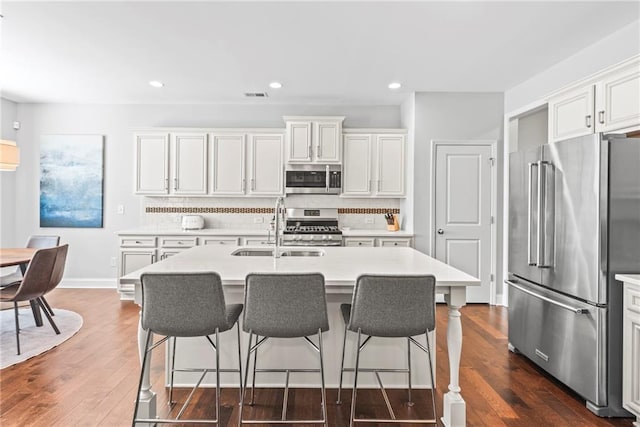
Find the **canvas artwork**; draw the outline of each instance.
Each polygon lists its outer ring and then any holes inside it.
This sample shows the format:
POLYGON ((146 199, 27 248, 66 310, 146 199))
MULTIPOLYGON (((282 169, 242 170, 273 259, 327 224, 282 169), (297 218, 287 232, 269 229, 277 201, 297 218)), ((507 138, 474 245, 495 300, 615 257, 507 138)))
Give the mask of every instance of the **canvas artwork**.
POLYGON ((48 227, 100 228, 103 226, 103 135, 47 135, 42 137, 40 156, 40 227, 48 227))

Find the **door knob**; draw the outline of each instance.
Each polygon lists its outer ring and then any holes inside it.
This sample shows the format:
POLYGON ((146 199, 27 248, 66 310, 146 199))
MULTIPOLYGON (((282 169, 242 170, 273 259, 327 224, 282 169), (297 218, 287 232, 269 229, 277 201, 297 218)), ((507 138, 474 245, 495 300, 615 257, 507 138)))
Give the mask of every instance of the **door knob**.
POLYGON ((438 234, 444 234, 444 230, 441 228, 440 227, 437 231, 438 234))

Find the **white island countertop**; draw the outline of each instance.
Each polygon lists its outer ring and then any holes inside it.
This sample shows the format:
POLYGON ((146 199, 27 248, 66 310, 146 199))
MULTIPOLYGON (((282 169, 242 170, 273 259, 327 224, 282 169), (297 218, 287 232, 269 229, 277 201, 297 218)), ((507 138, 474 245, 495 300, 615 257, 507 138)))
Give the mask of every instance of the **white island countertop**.
POLYGON ((634 284, 640 286, 640 274, 615 274, 615 279, 619 281, 634 284))
POLYGON ((236 250, 266 250, 262 247, 204 245, 194 247, 121 277, 121 284, 138 284, 142 272, 193 272, 214 271, 221 275, 224 285, 244 285, 246 275, 253 272, 319 272, 324 275, 327 288, 346 286, 350 292, 358 276, 364 273, 375 274, 433 274, 436 278, 437 286, 472 286, 481 284, 478 279, 411 248, 393 248, 371 247, 367 248, 339 247, 281 247, 281 250, 315 250, 324 252, 324 256, 312 256, 306 257, 292 256, 275 259, 271 256, 234 256, 230 254, 236 250))

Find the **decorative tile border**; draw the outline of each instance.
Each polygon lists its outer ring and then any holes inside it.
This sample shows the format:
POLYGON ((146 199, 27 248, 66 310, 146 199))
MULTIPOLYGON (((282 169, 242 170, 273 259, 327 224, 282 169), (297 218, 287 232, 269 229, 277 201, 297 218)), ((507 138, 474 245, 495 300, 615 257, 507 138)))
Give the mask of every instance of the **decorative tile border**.
MULTIPOLYGON (((192 214, 273 214, 274 208, 256 207, 145 207, 145 213, 169 213, 192 214)), ((338 208, 338 214, 381 214, 388 213, 399 214, 401 209, 395 208, 338 208)))

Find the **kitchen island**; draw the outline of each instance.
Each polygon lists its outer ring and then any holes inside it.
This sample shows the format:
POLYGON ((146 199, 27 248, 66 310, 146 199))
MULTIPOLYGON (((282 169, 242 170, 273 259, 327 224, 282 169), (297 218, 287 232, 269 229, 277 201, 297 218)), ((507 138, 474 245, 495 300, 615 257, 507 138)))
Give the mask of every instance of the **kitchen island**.
MULTIPOLYGON (((328 387, 335 387, 338 379, 342 336, 344 328, 339 309, 340 303, 349 302, 357 277, 362 274, 433 274, 436 278, 436 292, 444 295, 449 308, 447 338, 450 373, 449 391, 445 394, 443 423, 447 426, 465 426, 465 403, 460 393, 459 380, 459 366, 462 344, 462 331, 459 308, 466 304, 466 287, 480 285, 478 279, 411 248, 365 248, 333 247, 313 248, 308 250, 322 252, 323 256, 286 256, 276 259, 270 256, 233 256, 233 252, 252 248, 225 246, 197 246, 131 273, 120 279, 122 283, 135 285, 135 300, 139 305, 141 301, 140 275, 146 272, 197 272, 214 271, 220 274, 224 286, 227 303, 242 302, 245 276, 252 272, 320 272, 325 276, 330 329, 325 338, 325 369, 328 387)), ((315 360, 303 342, 278 346, 261 348, 259 363, 263 368, 285 360, 288 366, 307 365, 315 360)), ((362 356, 362 364, 391 366, 406 362, 406 350, 401 342, 380 339, 370 344, 362 356)), ((204 366, 211 359, 203 339, 179 339, 176 366, 204 366)), ((147 371, 141 393, 141 410, 144 417, 155 418, 155 395, 151 389, 147 371)), ((221 334, 221 358, 223 366, 237 366, 237 358, 234 358, 235 334, 221 334)), ((423 387, 430 386, 425 370, 426 361, 417 358, 411 361, 415 371, 421 371, 423 375, 414 374, 414 383, 423 387)), ((296 380, 295 386, 306 386, 317 384, 318 379, 310 375, 296 380)), ((282 378, 265 375, 259 378, 258 385, 282 383, 282 378)), ((392 385, 402 386, 406 385, 406 374, 392 377, 392 385)), ((176 376, 176 385, 191 384, 194 380, 186 374, 181 377, 176 376)), ((238 387, 237 378, 231 376, 222 378, 223 385, 238 387)), ((139 325, 138 341, 142 353, 144 332, 139 325)), ((363 377, 362 386, 373 386, 374 382, 363 377)), ((353 351, 353 336, 349 336, 347 348, 353 351)), ((282 247, 282 251, 306 249, 298 247, 282 247)), ((353 353, 347 353, 346 362, 353 361, 353 353)), ((352 378, 345 376, 347 388, 352 378)), ((246 351, 246 340, 242 346, 246 351)), ((261 246, 258 251, 267 249, 261 246)))

